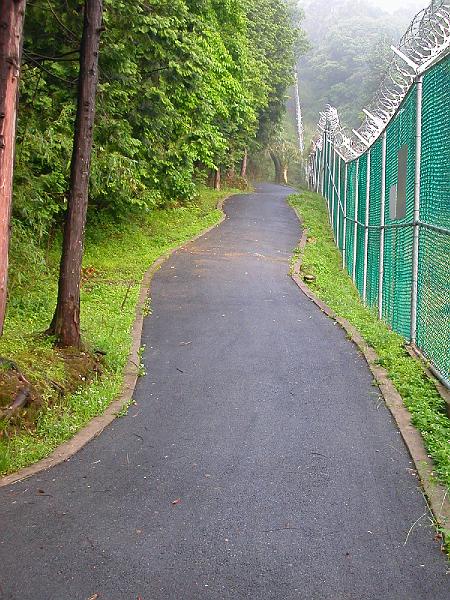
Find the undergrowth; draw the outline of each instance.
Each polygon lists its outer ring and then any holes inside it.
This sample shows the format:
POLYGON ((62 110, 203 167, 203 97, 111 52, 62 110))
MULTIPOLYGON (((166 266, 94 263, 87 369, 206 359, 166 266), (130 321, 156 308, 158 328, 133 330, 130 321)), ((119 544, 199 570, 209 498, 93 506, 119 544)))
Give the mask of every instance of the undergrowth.
MULTIPOLYGON (((145 215, 114 223, 107 219, 98 218, 87 228, 81 295, 81 323, 84 342, 91 352, 97 351, 103 356, 101 373, 94 373, 86 383, 82 375, 75 391, 62 395, 56 391, 67 388, 68 371, 66 363, 49 338, 38 334, 48 327, 55 306, 57 275, 61 239, 54 240, 45 251, 45 259, 24 261, 22 247, 13 249, 12 280, 15 284, 12 288, 4 334, 0 341, 0 355, 14 361, 26 377, 41 393, 39 410, 34 410, 32 417, 30 407, 23 412, 12 431, 8 419, 0 420, 0 474, 7 474, 45 457, 61 443, 71 437, 94 416, 101 414, 119 393, 123 379, 123 372, 131 346, 131 330, 134 320, 137 301, 143 274, 157 258, 220 220, 221 212, 216 209, 217 201, 230 194, 230 189, 217 192, 202 188, 197 199, 187 205, 152 211, 145 215), (14 256, 21 257, 14 263, 14 256)), ((149 305, 144 308, 144 313, 149 313, 149 305)))
POLYGON ((386 370, 412 416, 412 422, 422 435, 427 451, 434 461, 436 478, 450 490, 450 420, 447 415, 444 401, 426 374, 422 362, 411 357, 406 351, 404 338, 393 332, 384 322, 379 321, 374 311, 364 306, 361 301, 357 290, 350 278, 342 268, 341 255, 334 242, 331 229, 329 225, 325 201, 320 195, 307 191, 291 196, 290 203, 300 214, 308 233, 308 241, 302 257, 302 273, 315 275, 315 280, 307 283, 320 298, 334 310, 336 314, 346 319, 358 329, 364 338, 377 352, 380 363, 386 370))

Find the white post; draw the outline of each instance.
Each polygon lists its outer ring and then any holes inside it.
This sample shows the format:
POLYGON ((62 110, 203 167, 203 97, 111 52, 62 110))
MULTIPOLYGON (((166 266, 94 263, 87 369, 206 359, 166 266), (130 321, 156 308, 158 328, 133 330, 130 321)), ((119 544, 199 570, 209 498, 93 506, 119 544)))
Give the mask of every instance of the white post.
POLYGON ((382 137, 382 150, 381 173, 381 192, 380 215, 380 242, 379 265, 378 297, 378 317, 381 321, 383 314, 383 290, 384 268, 384 252, 385 230, 385 211, 386 189, 386 154, 387 136, 385 131, 382 137))
POLYGON ((363 302, 366 303, 367 297, 367 288, 368 266, 368 255, 369 233, 369 225, 370 203, 370 179, 371 157, 371 152, 370 148, 367 152, 367 164, 366 187, 366 202, 364 234, 364 264, 363 287, 363 302))
POLYGON ((343 269, 347 268, 346 267, 346 242, 347 220, 347 195, 348 173, 348 164, 346 161, 345 165, 344 182, 344 204, 343 211, 344 209, 343 218, 343 246, 342 250, 343 256, 343 269))
POLYGON ((354 221, 354 236, 353 245, 354 243, 353 252, 353 260, 352 279, 354 284, 356 284, 356 273, 357 251, 358 225, 358 215, 359 177, 359 159, 358 157, 356 164, 355 194, 355 206, 354 221))
POLYGON ((419 237, 420 227, 419 223, 420 217, 421 158, 422 130, 422 106, 423 84, 423 77, 421 74, 417 79, 417 94, 416 117, 416 139, 415 162, 414 206, 414 210, 413 223, 414 221, 412 260, 413 261, 412 270, 411 316, 411 322, 410 335, 412 344, 416 345, 417 329, 417 312, 418 290, 419 243, 419 237))

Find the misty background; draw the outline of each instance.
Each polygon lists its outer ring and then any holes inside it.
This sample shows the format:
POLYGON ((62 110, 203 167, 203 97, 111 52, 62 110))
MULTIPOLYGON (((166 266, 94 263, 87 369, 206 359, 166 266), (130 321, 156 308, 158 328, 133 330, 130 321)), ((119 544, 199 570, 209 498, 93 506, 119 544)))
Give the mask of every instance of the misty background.
MULTIPOLYGON (((308 36, 310 48, 299 60, 298 67, 300 94, 305 130, 305 143, 307 147, 316 127, 320 111, 328 103, 338 108, 342 123, 349 127, 358 127, 363 117, 362 108, 367 105, 375 93, 388 66, 392 53, 389 45, 398 43, 416 13, 430 3, 422 0, 300 0, 299 5, 305 14, 302 26, 308 36)), ((289 112, 294 108, 290 105, 289 112)))

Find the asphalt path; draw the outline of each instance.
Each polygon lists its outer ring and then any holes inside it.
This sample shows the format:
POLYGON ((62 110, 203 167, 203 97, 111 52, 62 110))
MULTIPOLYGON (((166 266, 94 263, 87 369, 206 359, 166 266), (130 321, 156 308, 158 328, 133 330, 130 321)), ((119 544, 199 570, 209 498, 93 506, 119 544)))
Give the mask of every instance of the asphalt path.
POLYGON ((318 310, 288 277, 290 256, 300 236, 297 219, 285 201, 290 189, 266 184, 252 194, 233 197, 225 205, 227 218, 220 226, 177 251, 162 267, 152 282, 152 315, 146 319, 143 337, 147 375, 139 381, 135 394, 136 406, 68 462, 18 484, 0 490, 0 599, 20 600, 195 600, 199 599, 328 600, 443 600, 450 597, 449 567, 436 542, 426 506, 408 454, 362 357, 340 328, 318 310))

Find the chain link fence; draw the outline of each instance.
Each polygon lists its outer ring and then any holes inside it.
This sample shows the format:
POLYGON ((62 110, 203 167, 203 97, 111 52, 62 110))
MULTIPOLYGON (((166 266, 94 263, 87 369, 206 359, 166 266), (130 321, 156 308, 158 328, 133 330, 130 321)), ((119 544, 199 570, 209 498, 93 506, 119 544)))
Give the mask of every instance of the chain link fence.
POLYGON ((447 37, 444 48, 416 72, 393 110, 383 120, 366 110, 368 117, 377 126, 366 136, 355 130, 353 139, 345 136, 339 122, 336 110, 329 106, 322 115, 318 135, 314 141, 308 169, 310 187, 325 196, 335 240, 342 253, 343 263, 366 305, 377 311, 379 317, 405 338, 428 359, 441 380, 450 388, 450 59, 447 37))

